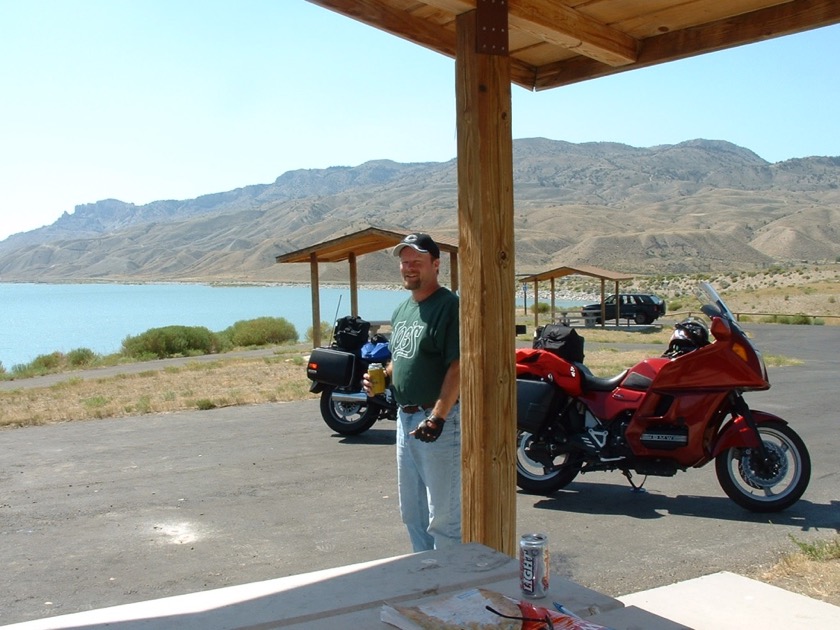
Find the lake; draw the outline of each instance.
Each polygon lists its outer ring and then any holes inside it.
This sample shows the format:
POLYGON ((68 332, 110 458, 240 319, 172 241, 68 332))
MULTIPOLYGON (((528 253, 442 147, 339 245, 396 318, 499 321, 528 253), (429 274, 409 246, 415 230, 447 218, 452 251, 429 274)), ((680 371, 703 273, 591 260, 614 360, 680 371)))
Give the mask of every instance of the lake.
MULTIPOLYGON (((284 318, 293 324, 302 340, 311 326, 311 292, 309 286, 221 286, 182 284, 74 284, 0 283, 0 362, 8 369, 17 364, 28 363, 37 356, 57 351, 64 352, 83 347, 100 354, 111 354, 120 350, 122 341, 126 336, 139 334, 151 328, 173 325, 204 326, 217 333, 238 321, 267 316, 284 318)), ((359 315, 370 320, 389 319, 395 306, 408 296, 405 290, 359 289, 359 315)), ((322 287, 320 295, 321 320, 333 322, 335 317, 350 314, 350 287, 322 287)))
MULTIPOLYGON (((217 333, 238 321, 267 316, 284 318, 293 324, 302 341, 311 326, 311 291, 309 286, 220 286, 196 284, 74 284, 0 283, 0 361, 6 369, 32 361, 37 356, 58 351, 65 353, 78 348, 88 348, 102 355, 118 352, 125 337, 140 334, 151 328, 173 325, 204 326, 217 333)), ((359 288, 359 314, 367 320, 388 320, 396 306, 409 295, 402 289, 363 289, 359 288)), ((330 322, 350 312, 350 287, 321 287, 320 294, 321 320, 330 322)))

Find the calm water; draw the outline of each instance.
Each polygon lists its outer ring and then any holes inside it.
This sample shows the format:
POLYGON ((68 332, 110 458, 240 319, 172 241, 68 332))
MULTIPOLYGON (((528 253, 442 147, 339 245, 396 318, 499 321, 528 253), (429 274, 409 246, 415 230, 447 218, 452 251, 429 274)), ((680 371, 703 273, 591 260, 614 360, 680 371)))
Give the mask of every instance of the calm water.
MULTIPOLYGON (((151 328, 171 325, 204 326, 215 332, 223 330, 237 321, 266 316, 284 318, 293 323, 302 341, 311 325, 311 292, 308 286, 271 286, 219 287, 207 285, 172 284, 72 284, 0 283, 0 361, 6 369, 29 362, 39 355, 88 348, 102 355, 118 352, 125 337, 142 333, 151 328)), ((359 314, 367 320, 389 320, 394 308, 409 295, 405 290, 359 289, 359 314)), ((321 320, 333 322, 336 318, 350 313, 350 287, 322 287, 320 295, 321 320)), ((580 304, 584 302, 566 302, 558 300, 556 304, 580 304)), ((522 307, 521 291, 516 302, 522 307)))
MULTIPOLYGON (((309 286, 222 287, 176 284, 0 284, 0 362, 8 369, 17 364, 27 363, 39 355, 59 351, 64 352, 83 347, 100 354, 110 354, 120 350, 122 340, 127 336, 140 334, 151 328, 172 325, 204 326, 217 333, 237 321, 266 316, 284 318, 293 323, 302 341, 311 325, 311 292, 309 286)), ((397 304, 406 298, 407 291, 359 289, 359 315, 370 320, 387 320, 397 304)), ((334 321, 337 307, 339 317, 350 313, 350 288, 321 288, 320 295, 321 320, 334 321)))

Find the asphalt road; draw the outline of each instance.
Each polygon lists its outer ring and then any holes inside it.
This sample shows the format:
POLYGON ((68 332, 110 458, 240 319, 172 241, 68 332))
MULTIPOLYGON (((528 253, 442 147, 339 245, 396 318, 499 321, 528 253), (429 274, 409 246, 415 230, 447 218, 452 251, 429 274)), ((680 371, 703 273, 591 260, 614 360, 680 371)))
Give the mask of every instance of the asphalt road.
MULTIPOLYGON (((0 625, 14 622, 267 579, 411 552, 397 512, 393 423, 385 420, 360 437, 346 438, 333 434, 321 420, 316 400, 0 430, 0 625)), ((733 504, 718 486, 712 466, 667 478, 649 477, 645 493, 632 493, 620 473, 595 473, 583 476, 551 498, 519 494, 517 532, 540 531, 548 533, 554 572, 615 596, 724 570, 744 574, 794 548, 789 536, 804 540, 830 537, 840 530, 840 418, 836 383, 840 372, 840 327, 760 326, 749 327, 764 352, 802 358, 805 365, 771 369, 771 390, 749 395, 751 405, 786 417, 809 445, 814 471, 808 491, 796 505, 779 515, 754 515, 733 504)))

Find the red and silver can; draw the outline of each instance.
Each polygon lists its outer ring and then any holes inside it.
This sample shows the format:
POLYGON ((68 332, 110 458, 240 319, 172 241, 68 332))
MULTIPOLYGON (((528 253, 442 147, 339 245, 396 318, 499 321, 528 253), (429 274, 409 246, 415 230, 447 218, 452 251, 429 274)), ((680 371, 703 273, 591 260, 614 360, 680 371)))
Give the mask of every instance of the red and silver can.
POLYGON ((520 573, 520 585, 523 595, 529 598, 541 598, 546 597, 549 586, 549 553, 546 534, 526 534, 521 537, 519 545, 520 573))

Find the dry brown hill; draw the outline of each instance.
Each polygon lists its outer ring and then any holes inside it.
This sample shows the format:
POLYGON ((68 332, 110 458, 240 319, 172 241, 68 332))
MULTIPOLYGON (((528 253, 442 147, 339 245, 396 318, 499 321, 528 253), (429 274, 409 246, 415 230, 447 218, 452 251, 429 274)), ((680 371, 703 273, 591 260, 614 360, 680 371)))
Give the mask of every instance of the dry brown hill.
MULTIPOLYGON (((772 263, 837 260, 840 255, 840 157, 815 157, 770 164, 748 150, 723 141, 693 140, 675 145, 641 148, 612 143, 573 144, 538 138, 514 142, 515 213, 517 272, 527 273, 555 266, 587 264, 635 273, 686 273, 766 267, 772 263)), ((0 281, 136 280, 211 281, 308 281, 308 266, 274 264, 276 255, 370 225, 391 228, 457 232, 456 162, 405 164, 379 160, 352 167, 291 171, 273 182, 182 201, 160 201, 140 206, 111 199, 81 206, 49 226, 0 241, 0 281)), ((360 259, 360 275, 370 281, 393 281, 394 266, 385 254, 373 254, 360 259)), ((346 282, 346 266, 322 266, 323 280, 346 282)))

